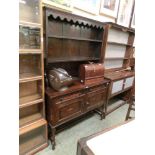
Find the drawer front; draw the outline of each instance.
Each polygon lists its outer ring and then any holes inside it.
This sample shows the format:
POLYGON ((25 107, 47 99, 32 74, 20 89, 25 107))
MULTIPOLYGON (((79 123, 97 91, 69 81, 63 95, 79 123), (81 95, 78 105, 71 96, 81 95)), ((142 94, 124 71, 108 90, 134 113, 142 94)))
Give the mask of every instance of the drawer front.
POLYGON ((107 88, 107 84, 108 83, 104 84, 92 87, 88 90, 92 91, 95 91, 107 88))
POLYGON ((79 93, 75 93, 69 94, 59 97, 52 99, 54 98, 50 98, 51 101, 57 104, 61 103, 62 101, 66 101, 80 97, 82 94, 81 92, 77 92, 79 93))
POLYGON ((133 86, 134 78, 135 77, 128 77, 130 78, 126 78, 124 86, 124 89, 128 88, 132 86, 133 86))
POLYGON ((80 115, 82 112, 82 107, 83 101, 84 103, 83 97, 81 97, 73 99, 60 102, 58 102, 60 103, 56 105, 56 109, 57 113, 56 111, 57 115, 56 113, 57 117, 56 117, 57 119, 56 120, 57 122, 62 121, 67 119, 71 119, 69 118, 80 115))
POLYGON ((118 93, 116 92, 122 91, 123 87, 124 79, 121 80, 113 82, 111 94, 118 93))
POLYGON ((88 93, 87 95, 86 104, 86 108, 87 110, 91 110, 100 106, 104 104, 105 104, 107 96, 107 88, 103 88, 105 89, 101 89, 88 93))

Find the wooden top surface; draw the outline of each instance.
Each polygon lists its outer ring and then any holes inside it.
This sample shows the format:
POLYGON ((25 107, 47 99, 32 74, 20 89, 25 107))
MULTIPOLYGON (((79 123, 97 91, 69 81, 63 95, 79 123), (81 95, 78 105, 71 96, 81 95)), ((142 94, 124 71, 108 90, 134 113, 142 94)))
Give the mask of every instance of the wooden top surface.
MULTIPOLYGON (((101 150, 99 153, 102 153, 98 155, 103 155, 103 149, 106 155, 107 154, 109 155, 110 151, 109 152, 108 154, 109 147, 112 147, 112 145, 115 145, 118 143, 117 145, 118 145, 122 146, 119 144, 122 143, 122 139, 118 139, 118 137, 120 133, 116 132, 119 130, 119 132, 121 131, 125 131, 127 132, 122 132, 126 135, 128 135, 125 133, 128 133, 129 129, 131 132, 130 126, 134 126, 135 125, 135 121, 132 121, 135 119, 132 119, 127 121, 114 126, 103 130, 101 131, 86 137, 82 138, 78 141, 78 150, 77 155, 97 155, 99 154, 94 154, 96 153, 94 149, 94 145, 93 139, 94 140, 96 140, 96 137, 99 137, 99 139, 102 135, 106 137, 107 136, 111 135, 111 132, 115 132, 115 136, 110 136, 113 137, 111 138, 116 137, 115 141, 114 139, 110 140, 111 139, 107 139, 103 137, 104 142, 106 146, 110 146, 106 148, 101 145, 101 143, 96 145, 99 146, 101 150), (106 142, 109 141, 111 142, 111 143, 106 142), (114 140, 114 143, 112 144, 112 140, 113 142, 114 140), (78 151, 80 150, 82 149, 82 151, 78 151), (93 144, 93 145, 90 145, 92 144, 93 144), (90 146, 93 146, 93 147, 92 147, 90 146)), ((120 147, 118 147, 118 150, 120 150, 120 147)), ((129 136, 131 137, 129 133, 128 138, 129 136)), ((124 143, 125 145, 127 144, 125 143, 124 143)), ((96 150, 99 151, 99 149, 96 150)), ((126 137, 127 137, 127 136, 123 136, 126 137)), ((129 146, 128 144, 127 147, 129 146)))
POLYGON ((116 80, 128 77, 133 76, 136 74, 132 71, 114 71, 116 72, 111 72, 105 73, 105 78, 109 79, 110 80, 116 80))
POLYGON ((111 26, 112 27, 124 30, 125 31, 132 32, 130 33, 135 33, 135 29, 131 28, 128 28, 124 26, 122 26, 116 23, 110 22, 104 22, 104 24, 107 24, 111 26))
POLYGON ((73 93, 74 92, 79 91, 85 88, 89 88, 95 86, 103 84, 110 82, 109 80, 105 79, 103 81, 99 81, 95 80, 94 83, 91 82, 87 84, 86 85, 79 82, 78 81, 73 84, 74 85, 69 86, 69 89, 65 90, 66 91, 62 91, 58 92, 60 91, 55 91, 55 90, 49 87, 47 87, 45 92, 46 92, 47 95, 53 98, 63 95, 65 95, 69 93, 73 93))

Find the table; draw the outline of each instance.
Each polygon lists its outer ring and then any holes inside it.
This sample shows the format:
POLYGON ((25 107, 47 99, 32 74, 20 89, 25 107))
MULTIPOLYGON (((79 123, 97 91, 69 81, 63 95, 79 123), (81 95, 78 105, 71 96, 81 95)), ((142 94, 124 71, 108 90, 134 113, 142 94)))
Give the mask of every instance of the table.
POLYGON ((133 144, 134 138, 132 135, 134 132, 135 121, 132 120, 125 122, 113 127, 109 128, 97 133, 87 137, 81 138, 78 142, 77 151, 77 155, 117 155, 117 154, 121 155, 134 154, 133 149, 131 149, 133 144))

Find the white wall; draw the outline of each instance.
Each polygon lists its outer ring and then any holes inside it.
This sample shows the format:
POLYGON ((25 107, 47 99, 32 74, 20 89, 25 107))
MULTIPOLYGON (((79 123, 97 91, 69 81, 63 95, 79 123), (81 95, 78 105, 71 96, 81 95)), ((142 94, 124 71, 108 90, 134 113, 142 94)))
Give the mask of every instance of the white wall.
POLYGON ((113 18, 111 18, 107 16, 99 14, 99 13, 95 15, 79 9, 74 7, 70 10, 71 9, 66 10, 65 7, 58 4, 52 3, 54 2, 50 2, 47 0, 42 0, 43 5, 47 4, 45 5, 51 7, 52 7, 52 8, 64 11, 70 12, 70 13, 86 17, 92 19, 103 22, 115 22, 115 19, 113 18))
POLYGON ((92 19, 103 22, 115 22, 115 19, 113 18, 108 17, 103 15, 97 14, 99 15, 94 15, 86 12, 82 10, 75 8, 73 8, 73 12, 71 13, 78 15, 86 17, 92 19))

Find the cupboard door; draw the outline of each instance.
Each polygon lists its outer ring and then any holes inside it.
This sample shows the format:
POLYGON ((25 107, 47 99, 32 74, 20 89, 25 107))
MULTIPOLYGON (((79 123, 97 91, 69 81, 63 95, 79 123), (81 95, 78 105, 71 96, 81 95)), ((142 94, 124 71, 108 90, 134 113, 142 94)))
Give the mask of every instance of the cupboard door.
POLYGON ((132 86, 134 81, 134 77, 128 77, 130 78, 126 78, 124 86, 124 89, 128 88, 132 86))
POLYGON ((28 78, 32 78, 37 76, 41 76, 41 56, 37 54, 33 54, 27 55, 28 54, 23 54, 19 56, 19 78, 21 79, 28 78))
POLYGON ((41 42, 40 37, 41 39, 41 33, 40 28, 34 28, 33 26, 33 28, 26 26, 19 26, 19 48, 22 49, 40 49, 41 47, 41 42))
POLYGON ((102 88, 104 89, 101 89, 94 91, 88 93, 87 96, 86 104, 86 108, 88 111, 98 107, 104 104, 106 100, 107 89, 106 88, 102 88))
POLYGON ((68 99, 60 102, 56 103, 56 111, 57 119, 56 119, 58 122, 61 121, 68 119, 70 119, 72 117, 80 115, 82 112, 82 104, 84 101, 83 97, 77 97, 79 98, 68 99))
POLYGON ((35 23, 39 23, 40 25, 40 0, 20 0, 19 3, 19 13, 20 11, 19 17, 20 21, 30 22, 35 23))
POLYGON ((122 91, 123 87, 124 79, 118 81, 114 81, 112 85, 112 89, 111 94, 114 94, 120 91, 122 91))

